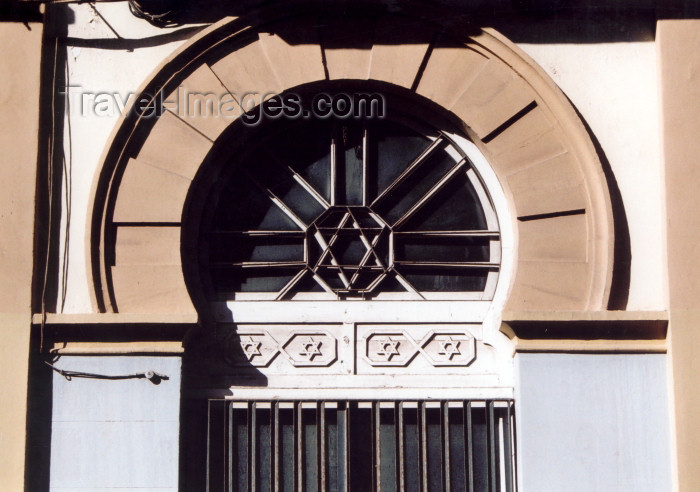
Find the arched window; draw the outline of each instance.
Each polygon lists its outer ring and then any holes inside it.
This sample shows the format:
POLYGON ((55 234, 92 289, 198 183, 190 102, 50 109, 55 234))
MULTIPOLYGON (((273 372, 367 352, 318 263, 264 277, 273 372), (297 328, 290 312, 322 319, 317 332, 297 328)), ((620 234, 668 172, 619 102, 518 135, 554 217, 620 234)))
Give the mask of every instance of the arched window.
POLYGON ((496 212, 469 153, 445 133, 397 115, 393 118, 300 120, 277 122, 259 133, 225 163, 208 199, 200 237, 200 259, 208 280, 210 298, 220 300, 247 299, 491 299, 494 293, 500 264, 500 236, 496 212))

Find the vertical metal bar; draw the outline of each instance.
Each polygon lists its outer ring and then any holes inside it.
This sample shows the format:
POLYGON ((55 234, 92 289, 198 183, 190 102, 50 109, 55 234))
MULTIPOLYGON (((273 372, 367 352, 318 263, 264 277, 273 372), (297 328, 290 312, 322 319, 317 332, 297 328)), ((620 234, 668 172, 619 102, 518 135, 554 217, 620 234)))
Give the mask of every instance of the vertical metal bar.
POLYGON ((495 431, 494 408, 494 404, 493 400, 487 400, 486 404, 487 416, 488 455, 489 485, 490 492, 496 492, 497 488, 496 452, 495 431))
POLYGON ((210 485, 211 472, 212 452, 211 438, 212 434, 212 402, 213 401, 209 400, 207 406, 207 459, 206 478, 205 482, 206 490, 208 492, 211 490, 210 485))
POLYGON ((443 490, 446 492, 450 492, 450 451, 449 428, 448 401, 441 401, 441 426, 443 431, 442 434, 442 449, 443 451, 442 456, 443 472, 442 476, 443 490))
POLYGON ((513 486, 514 478, 514 469, 513 462, 514 458, 512 434, 512 402, 508 401, 506 408, 506 414, 504 422, 505 426, 504 432, 505 464, 504 462, 506 473, 506 492, 512 492, 514 488, 513 486))
POLYGON ((363 122, 363 144, 362 167, 362 173, 363 177, 362 184, 362 205, 367 206, 369 202, 367 197, 368 181, 367 171, 368 143, 368 132, 366 122, 363 122))
POLYGON ((249 490, 252 492, 256 492, 258 476, 257 469, 257 416, 256 414, 257 410, 255 402, 249 402, 249 424, 248 428, 249 434, 249 442, 250 450, 248 454, 250 466, 249 479, 248 481, 249 485, 249 490))
POLYGON ((402 480, 401 473, 401 466, 402 460, 401 456, 402 440, 402 435, 400 429, 401 428, 400 421, 400 410, 399 403, 395 401, 393 405, 393 409, 394 417, 393 421, 394 425, 395 451, 395 461, 394 465, 395 475, 395 482, 396 491, 402 491, 403 489, 401 484, 402 480))
POLYGON ((418 404, 418 419, 419 439, 420 465, 422 490, 427 491, 429 490, 428 485, 428 471, 427 434, 426 409, 426 402, 421 400, 418 404))
POLYGON ((272 404, 272 425, 274 430, 271 449, 272 455, 271 459, 273 472, 272 477, 272 484, 271 491, 278 492, 280 489, 280 468, 281 464, 280 459, 281 435, 280 429, 279 406, 279 401, 274 401, 272 404))
POLYGON ((336 199, 337 191, 336 193, 337 183, 337 145, 336 141, 337 137, 337 129, 335 125, 332 131, 330 159, 330 178, 331 182, 330 191, 330 196, 331 206, 336 205, 336 199))
POLYGON ((303 443, 304 439, 302 421, 302 402, 296 401, 294 406, 295 412, 294 419, 296 443, 297 443, 295 461, 296 466, 297 488, 298 491, 304 491, 304 476, 303 472, 304 462, 304 450, 303 443))
POLYGON ((339 407, 337 418, 338 436, 338 462, 339 466, 338 473, 338 484, 339 492, 347 492, 350 490, 349 485, 349 438, 349 420, 348 416, 349 408, 349 402, 345 401, 342 412, 339 407))
POLYGON ((317 475, 319 483, 318 488, 319 492, 324 492, 327 490, 326 467, 326 430, 325 407, 325 402, 318 401, 316 410, 317 432, 316 434, 317 438, 317 475))
POLYGON ((380 410, 380 403, 373 400, 371 409, 372 415, 371 419, 372 423, 374 443, 374 449, 372 454, 373 470, 373 490, 381 490, 381 433, 380 410))
POLYGON ((464 421, 465 443, 466 448, 465 452, 466 464, 465 462, 466 482, 468 485, 468 492, 474 492, 474 473, 473 466, 474 462, 473 455, 473 443, 472 420, 472 406, 471 401, 466 401, 464 407, 464 421))
POLYGON ((398 402, 398 416, 397 420, 398 434, 397 470, 399 490, 403 492, 406 488, 405 467, 406 458, 404 445, 405 441, 404 403, 404 402, 398 402))
POLYGON ((226 411, 227 420, 226 425, 226 457, 225 461, 226 465, 226 479, 225 490, 232 492, 233 490, 233 470, 234 466, 233 459, 233 446, 234 440, 233 438, 234 428, 233 405, 228 401, 226 411))

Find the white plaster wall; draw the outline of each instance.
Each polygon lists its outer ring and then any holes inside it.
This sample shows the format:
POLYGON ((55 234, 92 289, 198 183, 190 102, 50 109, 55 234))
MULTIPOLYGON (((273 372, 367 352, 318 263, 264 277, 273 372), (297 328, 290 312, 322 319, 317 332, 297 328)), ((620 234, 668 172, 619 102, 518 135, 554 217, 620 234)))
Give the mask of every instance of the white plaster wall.
POLYGON ((60 369, 110 375, 123 375, 154 371, 169 377, 156 385, 145 379, 114 380, 75 378, 69 381, 55 372, 53 380, 53 408, 51 446, 50 490, 54 492, 130 490, 135 491, 177 491, 178 481, 180 382, 181 362, 179 357, 63 357, 54 365, 60 369))
POLYGON ((672 490, 666 356, 661 354, 628 355, 520 354, 516 357, 517 379, 516 385, 517 445, 519 490, 523 492, 636 492, 645 491, 662 492, 672 490))
MULTIPOLYGON (((70 217, 64 209, 61 245, 68 248, 66 278, 59 286, 59 312, 74 313, 92 312, 92 308, 88 289, 91 282, 87 277, 85 239, 88 207, 93 181, 111 133, 118 123, 121 112, 117 102, 101 105, 94 112, 90 104, 81 107, 84 94, 118 94, 123 102, 137 90, 159 63, 185 41, 175 41, 128 51, 124 49, 105 49, 71 46, 71 38, 82 40, 115 40, 116 36, 88 3, 53 8, 66 8, 73 12, 74 20, 68 27, 67 66, 68 84, 74 87, 70 92, 69 126, 65 131, 66 166, 71 170, 64 178, 64 188, 70 191, 70 217), (65 234, 67 224, 69 235, 65 234)), ((130 40, 159 36, 182 28, 157 28, 131 15, 126 2, 101 2, 93 6, 121 37, 130 40)))
POLYGON ((628 218, 632 258, 630 291, 627 310, 661 310, 667 308, 665 205, 658 91, 656 50, 654 42, 619 42, 614 43, 560 44, 519 44, 521 48, 532 57, 559 86, 581 113, 597 138, 610 164, 617 181, 628 218))

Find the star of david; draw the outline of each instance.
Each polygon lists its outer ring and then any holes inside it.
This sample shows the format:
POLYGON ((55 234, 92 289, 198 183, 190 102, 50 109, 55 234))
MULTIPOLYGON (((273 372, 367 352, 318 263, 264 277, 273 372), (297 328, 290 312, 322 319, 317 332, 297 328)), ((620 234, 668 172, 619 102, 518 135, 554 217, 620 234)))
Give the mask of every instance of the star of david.
POLYGON ((329 290, 339 293, 351 293, 360 294, 372 291, 386 275, 387 267, 386 262, 383 258, 388 250, 389 236, 389 227, 367 207, 332 207, 322 214, 308 232, 308 241, 316 244, 318 251, 317 257, 311 260, 311 268, 327 285, 329 290))
POLYGON ((400 343, 398 340, 393 340, 389 337, 384 337, 386 338, 376 340, 381 348, 376 353, 381 356, 385 357, 389 362, 394 355, 400 355, 400 353, 397 349, 400 343))
POLYGON ((261 343, 256 341, 254 341, 252 337, 248 336, 246 340, 241 340, 241 345, 246 356, 250 361, 255 356, 260 356, 262 355, 260 351, 261 343))
POLYGON ((440 348, 437 354, 447 356, 451 360, 456 355, 461 355, 461 352, 459 350, 460 341, 454 340, 448 336, 447 339, 438 341, 440 348))
POLYGON ((311 337, 308 337, 306 342, 302 342, 302 350, 297 355, 307 358, 310 362, 315 358, 313 357, 322 355, 320 348, 323 342, 319 340, 315 340, 311 337))

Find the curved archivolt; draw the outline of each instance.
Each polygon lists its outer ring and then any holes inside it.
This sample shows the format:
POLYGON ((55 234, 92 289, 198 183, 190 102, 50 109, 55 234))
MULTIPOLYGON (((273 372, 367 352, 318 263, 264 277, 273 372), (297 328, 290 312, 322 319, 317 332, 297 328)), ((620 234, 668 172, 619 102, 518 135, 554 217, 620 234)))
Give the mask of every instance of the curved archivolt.
POLYGON ((217 140, 232 123, 232 116, 202 117, 201 112, 168 107, 167 101, 177 100, 178 92, 226 94, 235 101, 247 92, 278 93, 305 84, 337 80, 381 81, 431 101, 451 113, 486 157, 501 182, 516 221, 517 260, 506 309, 524 310, 566 310, 605 309, 612 275, 613 224, 608 191, 599 160, 586 131, 569 102, 532 61, 496 32, 485 30, 467 35, 404 16, 389 15, 351 20, 329 16, 320 23, 316 12, 254 26, 242 19, 226 20, 199 34, 163 65, 144 88, 157 101, 166 101, 158 118, 143 118, 133 112, 126 116, 112 143, 96 186, 93 210, 91 271, 94 279, 96 303, 100 309, 124 312, 154 312, 195 311, 183 276, 181 227, 190 184, 217 140))

